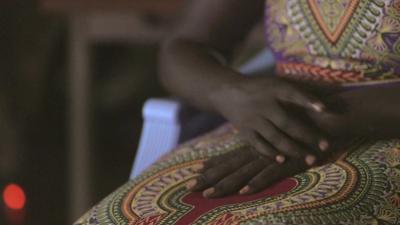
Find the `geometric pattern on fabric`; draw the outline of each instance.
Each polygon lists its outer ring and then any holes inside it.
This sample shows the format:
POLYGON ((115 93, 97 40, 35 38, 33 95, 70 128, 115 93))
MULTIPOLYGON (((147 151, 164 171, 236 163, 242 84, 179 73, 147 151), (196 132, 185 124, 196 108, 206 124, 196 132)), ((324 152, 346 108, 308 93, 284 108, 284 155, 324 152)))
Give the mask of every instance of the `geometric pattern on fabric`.
POLYGON ((124 185, 106 198, 75 223, 78 225, 97 225, 101 224, 114 225, 151 225, 196 224, 201 225, 210 224, 214 225, 227 224, 294 224, 345 225, 400 224, 400 140, 364 141, 359 141, 350 148, 347 154, 334 163, 311 169, 303 173, 284 180, 257 194, 246 196, 235 195, 217 199, 204 199, 200 193, 191 193, 186 190, 185 183, 195 176, 194 167, 208 158, 247 146, 237 138, 237 131, 229 124, 215 131, 183 145, 156 163, 143 174, 124 185))
POLYGON ((317 82, 341 83, 345 84, 357 82, 363 78, 363 74, 360 72, 334 70, 320 67, 306 64, 298 63, 288 63, 278 62, 276 65, 276 70, 279 75, 284 77, 286 76, 290 77, 294 75, 296 76, 296 79, 301 80, 317 82))
MULTIPOLYGON (((347 153, 336 162, 312 169, 298 175, 288 178, 257 194, 246 196, 233 195, 218 199, 204 199, 200 193, 187 192, 184 184, 196 175, 192 168, 210 158, 240 148, 249 147, 238 138, 236 129, 228 125, 213 132, 184 144, 158 161, 141 175, 128 182, 106 198, 77 221, 76 225, 150 225, 196 224, 201 225, 246 224, 371 225, 385 225, 400 224, 400 140, 364 140, 356 143, 348 149, 347 153)), ((277 74, 292 79, 353 85, 398 81, 400 76, 400 0, 266 0, 265 21, 267 38, 277 60, 277 74)))
MULTIPOLYGON (((380 83, 394 80, 398 81, 400 76, 400 0, 266 0, 265 21, 267 40, 275 55, 276 61, 285 64, 302 64, 317 68, 355 74, 361 74, 356 81, 352 79, 348 80, 339 78, 344 85, 357 83, 358 87, 364 83, 380 83)), ((284 75, 298 80, 298 73, 284 75)), ((329 79, 325 76, 322 80, 326 82, 335 82, 335 79, 329 79)))
POLYGON ((294 79, 304 81, 320 83, 340 84, 342 86, 350 86, 380 84, 384 83, 399 82, 400 80, 400 74, 396 75, 390 74, 375 76, 355 71, 350 71, 338 70, 311 65, 302 63, 284 62, 276 62, 276 70, 277 74, 281 77, 285 77, 290 79, 294 79), (364 82, 360 82, 361 79, 364 82))
POLYGON ((383 17, 384 3, 380 0, 359 0, 355 1, 343 0, 329 0, 325 1, 309 0, 288 0, 289 10, 288 14, 294 17, 290 21, 295 28, 307 42, 311 50, 315 51, 315 53, 326 54, 354 55, 355 51, 360 51, 362 47, 362 42, 365 41, 365 37, 372 35, 371 27, 376 26, 380 21, 379 17, 383 17), (336 15, 337 22, 335 24, 333 33, 327 28, 326 21, 332 12, 343 11, 346 13, 339 18, 336 15), (372 15, 377 18, 374 20, 367 20, 372 15), (325 12, 322 17, 320 12, 325 12), (360 38, 361 34, 364 38, 360 38), (304 29, 305 26, 309 29, 304 29))
POLYGON ((335 43, 341 36, 348 24, 354 14, 354 12, 358 5, 361 0, 336 0, 330 1, 312 0, 308 0, 308 4, 310 5, 310 9, 316 19, 316 21, 324 34, 330 42, 335 43))

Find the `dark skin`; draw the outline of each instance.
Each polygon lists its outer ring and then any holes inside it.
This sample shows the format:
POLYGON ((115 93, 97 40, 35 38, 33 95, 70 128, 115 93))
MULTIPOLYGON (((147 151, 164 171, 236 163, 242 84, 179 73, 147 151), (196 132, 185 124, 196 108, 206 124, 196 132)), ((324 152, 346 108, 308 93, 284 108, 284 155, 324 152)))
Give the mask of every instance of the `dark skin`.
MULTIPOLYGON (((336 95, 347 101, 346 112, 338 114, 326 113, 312 115, 317 124, 321 127, 325 128, 330 137, 331 146, 329 151, 325 152, 321 155, 316 165, 322 165, 329 162, 333 162, 345 153, 349 146, 361 136, 370 139, 379 139, 398 138, 400 134, 399 126, 400 120, 398 113, 400 109, 400 105, 396 103, 399 90, 399 85, 389 87, 375 87, 368 90, 363 89, 345 92, 336 95), (376 103, 370 105, 370 101, 376 103)), ((311 167, 296 158, 290 158, 284 164, 280 164, 268 159, 258 157, 249 149, 240 149, 224 155, 220 157, 216 157, 205 162, 200 171, 200 175, 196 179, 196 184, 190 188, 194 191, 204 191, 204 196, 211 198, 222 197, 233 193, 250 194, 260 191, 274 183, 282 179, 305 171, 311 167), (229 164, 229 167, 222 167, 223 164, 229 164)))
POLYGON ((285 80, 276 76, 246 77, 222 63, 221 57, 229 62, 235 50, 241 43, 254 25, 263 15, 263 0, 248 1, 244 0, 203 0, 194 2, 183 25, 164 43, 160 54, 161 80, 168 90, 196 107, 222 115, 239 129, 243 139, 252 147, 238 150, 210 160, 203 165, 197 178, 188 183, 188 188, 194 191, 203 191, 205 197, 219 197, 234 193, 249 194, 262 190, 280 179, 296 174, 316 165, 334 159, 333 155, 338 155, 353 138, 359 136, 370 136, 376 138, 398 137, 400 118, 395 112, 400 111, 397 101, 400 86, 364 88, 346 91, 336 87, 327 87, 321 84, 306 85, 285 80))

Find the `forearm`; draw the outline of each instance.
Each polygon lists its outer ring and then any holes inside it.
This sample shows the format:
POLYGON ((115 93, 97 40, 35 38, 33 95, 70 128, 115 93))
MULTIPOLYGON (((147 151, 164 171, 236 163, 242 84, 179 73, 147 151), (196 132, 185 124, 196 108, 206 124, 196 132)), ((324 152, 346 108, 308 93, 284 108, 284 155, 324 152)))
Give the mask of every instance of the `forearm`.
MULTIPOLYGON (((344 99, 348 106, 348 117, 350 121, 346 124, 352 125, 356 128, 355 131, 360 133, 360 134, 378 138, 385 138, 400 137, 400 106, 399 102, 400 90, 400 84, 392 84, 394 85, 385 86, 367 87, 367 88, 350 91, 340 94, 339 96, 344 99)), ((349 127, 351 131, 351 127, 349 127)))
MULTIPOLYGON (((181 39, 173 39, 165 42, 160 53, 160 75, 162 83, 167 90, 173 94, 181 98, 192 105, 205 110, 215 112, 216 110, 212 103, 212 97, 216 91, 225 85, 228 85, 234 82, 239 82, 245 78, 238 73, 222 63, 221 61, 209 47, 193 42, 181 39)), ((228 57, 226 55, 222 57, 228 57)))
POLYGON ((392 85, 387 87, 379 87, 375 88, 368 93, 366 99, 362 101, 362 105, 361 110, 365 112, 367 120, 370 120, 369 125, 369 130, 372 134, 378 137, 387 138, 400 137, 400 104, 399 100, 400 94, 400 85, 392 85))
POLYGON ((177 96, 185 100, 189 103, 199 108, 211 111, 216 111, 210 100, 213 92, 230 83, 244 79, 242 76, 220 62, 213 52, 221 55, 225 58, 230 58, 233 52, 244 40, 255 24, 262 19, 264 6, 264 0, 258 0, 251 1, 243 0, 200 0, 202 1, 192 1, 178 29, 174 31, 170 39, 164 42, 160 54, 160 71, 161 81, 168 91, 177 96))

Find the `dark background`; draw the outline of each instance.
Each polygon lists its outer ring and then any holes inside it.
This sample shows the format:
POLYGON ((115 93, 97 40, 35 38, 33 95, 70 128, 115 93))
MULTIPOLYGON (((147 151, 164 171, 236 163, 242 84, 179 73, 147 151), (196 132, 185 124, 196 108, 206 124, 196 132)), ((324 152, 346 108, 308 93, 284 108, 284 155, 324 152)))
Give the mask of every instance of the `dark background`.
MULTIPOLYGON (((50 1, 20 0, 5 0, 0 4, 0 192, 10 183, 16 183, 24 188, 27 198, 26 208, 18 211, 10 210, 0 201, 0 224, 12 225, 21 224, 37 225, 68 224, 72 222, 69 203, 68 154, 70 150, 69 135, 70 79, 71 72, 69 63, 71 24, 71 14, 83 15, 92 13, 91 8, 100 15, 108 10, 108 6, 113 5, 113 11, 127 13, 127 8, 122 6, 128 2, 129 13, 136 13, 151 27, 165 26, 168 32, 179 20, 182 9, 177 0, 171 0, 171 4, 164 3, 159 6, 148 6, 136 9, 131 1, 83 1, 83 7, 76 9, 74 4, 80 1, 53 1, 69 3, 56 5, 56 9, 46 6, 50 1), (171 10, 175 3, 176 11, 171 10)), ((93 205, 128 180, 139 138, 142 124, 141 113, 142 106, 146 99, 154 97, 168 96, 157 81, 157 52, 164 35, 160 35, 153 41, 143 41, 139 39, 95 42, 90 45, 90 65, 92 81, 90 92, 90 113, 89 118, 91 158, 90 175, 91 198, 89 204, 93 205)), ((263 42, 260 32, 256 32, 247 52, 254 52, 263 42)))
MULTIPOLYGON (((25 189, 27 197, 27 204, 24 212, 9 212, 1 200, 0 224, 15 224, 10 217, 20 217, 15 223, 28 224, 67 224, 68 218, 68 161, 68 84, 68 18, 53 13, 49 14, 41 11, 37 2, 31 1, 9 1, 0 5, 0 161, 0 191, 9 183, 17 183, 25 189)), ((92 172, 92 204, 94 204, 128 179, 141 129, 141 107, 145 100, 152 96, 160 96, 164 94, 158 83, 156 73, 156 64, 157 44, 113 43, 104 42, 91 45, 91 63, 93 80, 91 93, 92 99, 91 105, 92 111, 90 117, 91 143, 93 151, 92 172)))

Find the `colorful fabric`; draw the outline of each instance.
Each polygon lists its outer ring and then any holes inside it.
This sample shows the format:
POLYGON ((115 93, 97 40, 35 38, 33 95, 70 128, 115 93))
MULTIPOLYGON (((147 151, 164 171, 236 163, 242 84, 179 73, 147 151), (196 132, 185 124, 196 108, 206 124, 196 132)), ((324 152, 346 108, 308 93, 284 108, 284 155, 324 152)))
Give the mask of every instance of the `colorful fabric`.
MULTIPOLYGON (((191 193, 186 190, 185 183, 195 176, 193 168, 208 158, 247 146, 237 136, 237 131, 230 126, 225 127, 185 144, 162 159, 137 178, 127 183, 110 195, 81 218, 76 225, 150 225, 196 224, 200 225, 269 224, 368 225, 383 225, 400 224, 400 140, 361 141, 348 149, 348 153, 335 163, 311 169, 306 172, 284 180, 258 194, 247 196, 236 195, 214 200, 206 199, 199 193, 191 193)), ((320 81, 345 85, 360 85, 387 82, 400 81, 400 0, 266 0, 266 12, 265 21, 268 40, 276 56, 278 75, 307 81, 320 81)))
POLYGON ((400 80, 400 0, 267 0, 265 23, 268 42, 273 49, 278 62, 278 74, 295 79, 331 82, 344 85, 377 83, 400 80))
POLYGON ((306 172, 287 179, 260 193, 247 196, 234 195, 219 199, 210 200, 202 197, 201 193, 191 193, 186 190, 185 183, 196 175, 192 168, 208 158, 243 147, 245 144, 238 139, 236 130, 230 126, 226 126, 214 132, 181 146, 175 151, 162 159, 137 178, 127 183, 105 199, 75 224, 78 225, 94 225, 103 224, 112 225, 117 224, 122 225, 177 224, 181 225, 192 224, 204 225, 265 224, 290 224, 347 225, 400 224, 400 140, 392 140, 373 142, 361 141, 350 148, 348 155, 343 157, 335 163, 312 169, 306 172))

